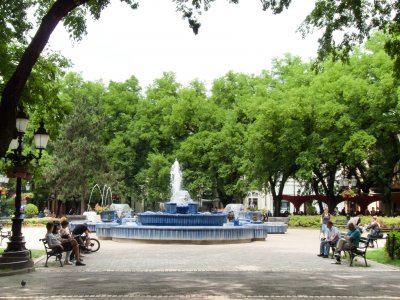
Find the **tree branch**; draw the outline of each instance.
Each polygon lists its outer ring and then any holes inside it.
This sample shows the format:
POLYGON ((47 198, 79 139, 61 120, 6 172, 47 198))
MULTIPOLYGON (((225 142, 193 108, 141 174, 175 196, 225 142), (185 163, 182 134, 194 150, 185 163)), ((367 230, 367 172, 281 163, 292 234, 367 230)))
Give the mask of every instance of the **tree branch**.
POLYGON ((51 34, 61 20, 76 8, 87 3, 89 0, 58 0, 53 5, 48 12, 43 18, 41 23, 35 35, 23 54, 21 59, 16 69, 11 77, 6 84, 2 94, 0 106, 0 157, 4 156, 15 131, 16 119, 16 109, 20 100, 22 93, 33 67, 47 44, 51 34))

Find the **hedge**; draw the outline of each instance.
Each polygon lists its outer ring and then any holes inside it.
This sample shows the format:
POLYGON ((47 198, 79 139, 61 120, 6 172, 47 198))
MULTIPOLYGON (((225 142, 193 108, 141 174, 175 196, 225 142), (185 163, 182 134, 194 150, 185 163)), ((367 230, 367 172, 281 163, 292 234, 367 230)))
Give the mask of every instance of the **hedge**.
POLYGON ((393 251, 392 256, 393 254, 393 258, 400 259, 400 232, 394 231, 390 231, 392 232, 388 233, 388 239, 386 243, 385 244, 385 250, 386 254, 390 256, 391 252, 393 251))
MULTIPOLYGON (((289 215, 289 226, 296 227, 303 227, 320 228, 320 215, 289 215)), ((383 227, 391 228, 394 227, 400 227, 400 217, 379 217, 379 220, 383 227)), ((370 216, 360 216, 361 220, 360 221, 361 224, 370 224, 372 217, 370 216)), ((332 216, 332 220, 335 224, 336 219, 347 219, 343 216, 332 216)))

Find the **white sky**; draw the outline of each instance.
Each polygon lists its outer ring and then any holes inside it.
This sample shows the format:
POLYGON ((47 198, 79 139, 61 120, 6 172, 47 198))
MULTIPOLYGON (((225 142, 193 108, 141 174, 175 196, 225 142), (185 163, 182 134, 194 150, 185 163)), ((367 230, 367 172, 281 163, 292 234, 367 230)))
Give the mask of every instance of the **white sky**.
POLYGON ((133 10, 119 1, 115 0, 103 12, 99 21, 88 21, 88 35, 80 42, 72 42, 60 23, 49 40, 51 49, 60 51, 74 63, 73 71, 81 72, 85 80, 96 80, 101 79, 107 84, 109 80, 124 81, 132 75, 137 77, 141 86, 145 87, 161 76, 163 71, 170 71, 176 73, 177 81, 185 85, 190 81, 196 78, 204 82, 209 87, 213 80, 226 74, 229 70, 251 74, 258 74, 264 69, 268 69, 272 59, 289 52, 306 60, 316 55, 317 45, 317 36, 308 36, 304 41, 300 34, 295 32, 305 17, 313 8, 314 0, 293 0, 291 7, 280 15, 273 15, 269 12, 264 12, 259 0, 242 0, 239 5, 230 4, 226 1, 219 0, 212 4, 211 9, 202 16, 200 29, 198 35, 194 35, 187 23, 175 9, 174 3, 170 0, 141 0, 138 10, 133 10))

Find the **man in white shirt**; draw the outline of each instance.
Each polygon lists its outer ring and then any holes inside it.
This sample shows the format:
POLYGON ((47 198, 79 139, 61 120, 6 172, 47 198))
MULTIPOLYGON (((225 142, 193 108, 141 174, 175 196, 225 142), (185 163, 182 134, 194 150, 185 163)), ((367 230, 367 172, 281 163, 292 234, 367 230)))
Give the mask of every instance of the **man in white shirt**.
POLYGON ((326 228, 324 232, 324 238, 321 239, 320 246, 320 254, 318 254, 319 257, 328 258, 329 251, 330 247, 335 246, 340 237, 340 233, 338 229, 335 227, 331 221, 327 221, 326 228))

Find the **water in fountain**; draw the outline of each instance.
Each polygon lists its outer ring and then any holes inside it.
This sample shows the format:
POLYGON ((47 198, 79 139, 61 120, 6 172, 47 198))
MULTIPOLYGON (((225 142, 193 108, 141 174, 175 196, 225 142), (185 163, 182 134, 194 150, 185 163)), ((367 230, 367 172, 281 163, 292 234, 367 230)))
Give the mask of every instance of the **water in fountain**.
POLYGON ((188 191, 184 190, 182 190, 182 172, 179 163, 176 159, 174 163, 172 166, 170 175, 171 181, 171 195, 170 203, 175 203, 179 206, 189 205, 188 204, 188 203, 193 202, 190 197, 188 191))

